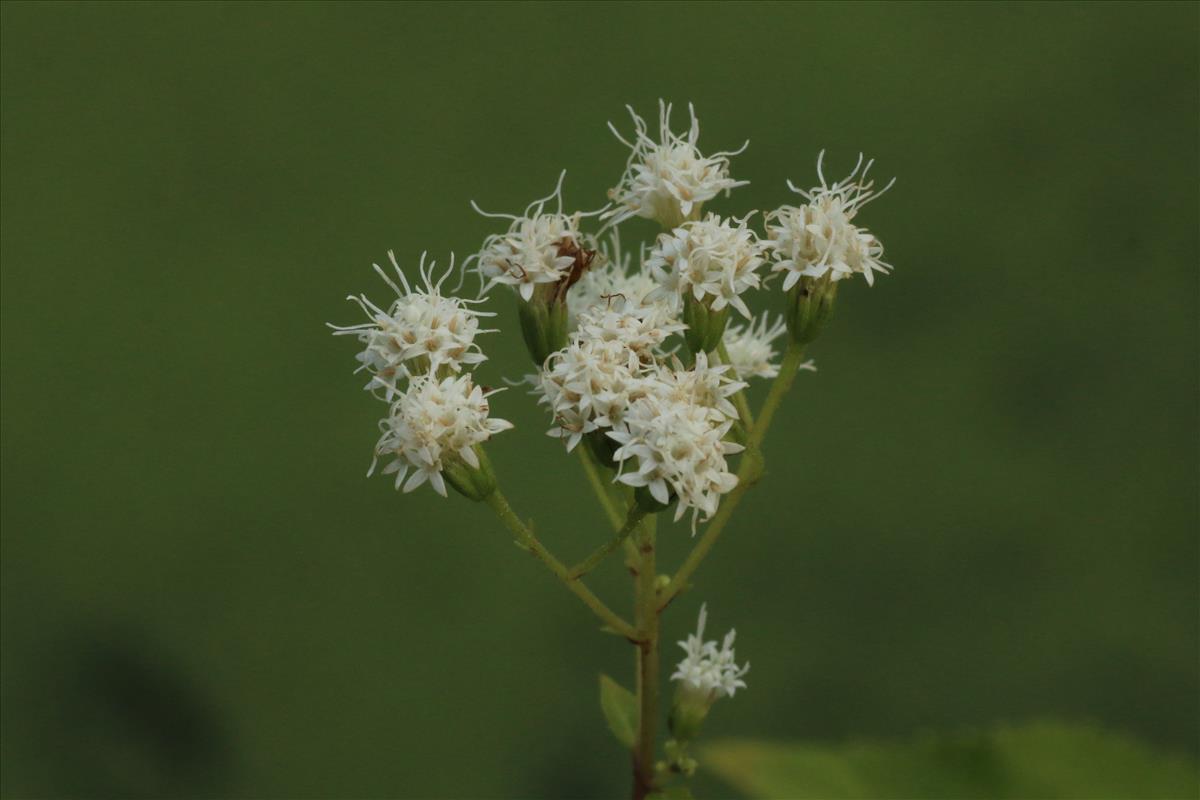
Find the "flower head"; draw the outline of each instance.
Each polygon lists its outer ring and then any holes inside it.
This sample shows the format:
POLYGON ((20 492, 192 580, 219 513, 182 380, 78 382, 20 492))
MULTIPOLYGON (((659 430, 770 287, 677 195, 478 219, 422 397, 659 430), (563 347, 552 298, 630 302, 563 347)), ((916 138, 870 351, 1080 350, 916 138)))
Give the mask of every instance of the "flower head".
POLYGON ((704 641, 704 631, 706 623, 706 605, 702 605, 699 616, 696 634, 689 634, 686 640, 678 643, 686 653, 685 657, 678 665, 670 679, 680 681, 687 687, 707 694, 714 699, 726 696, 733 697, 737 689, 747 687, 743 678, 750 668, 749 662, 740 668, 735 662, 735 653, 733 648, 736 632, 731 629, 725 637, 719 649, 715 640, 704 641))
POLYGON ((709 364, 707 354, 699 351, 695 356, 695 362, 691 368, 685 369, 678 359, 674 359, 672 368, 660 367, 657 373, 656 391, 660 396, 702 407, 709 410, 711 419, 718 424, 738 418, 737 410, 728 398, 745 387, 746 383, 735 379, 730 374, 733 368, 729 365, 709 364))
POLYGON ((568 347, 553 354, 538 377, 542 397, 538 401, 550 408, 554 418, 554 426, 547 434, 565 440, 568 451, 572 450, 587 433, 619 424, 631 402, 645 394, 648 388, 645 377, 645 369, 638 352, 619 339, 593 339, 574 337, 568 347))
POLYGON ((490 281, 484 291, 493 284, 512 285, 525 301, 530 301, 537 285, 564 282, 569 286, 585 272, 594 252, 585 248, 586 241, 579 228, 584 212, 576 212, 570 215, 563 213, 561 189, 564 172, 552 194, 529 205, 523 215, 490 214, 474 206, 477 212, 486 216, 511 220, 507 232, 488 236, 476 258, 480 276, 490 281), (546 203, 556 200, 555 211, 546 211, 546 203))
POLYGON ((579 315, 575 338, 580 341, 603 342, 611 341, 618 342, 637 355, 643 363, 652 361, 667 338, 685 328, 666 307, 657 304, 641 305, 619 302, 614 306, 595 305, 579 315))
POLYGON ((378 459, 391 456, 393 460, 382 470, 384 474, 396 473, 395 486, 409 492, 428 480, 438 494, 447 495, 442 473, 449 461, 458 460, 473 468, 478 468, 480 463, 474 448, 495 434, 514 427, 510 422, 489 417, 487 397, 493 394, 474 384, 469 374, 438 379, 433 375, 423 374, 413 377, 405 390, 391 407, 389 415, 380 422, 381 435, 375 447, 375 456, 368 474, 373 472, 378 459), (410 470, 412 475, 404 482, 410 470))
POLYGON ((377 263, 374 268, 398 297, 385 310, 374 304, 364 295, 348 297, 358 304, 368 316, 370 322, 349 326, 332 326, 335 335, 353 335, 366 346, 356 358, 372 376, 365 389, 384 388, 389 399, 396 393, 396 380, 411 371, 437 371, 444 367, 454 372, 486 360, 474 339, 480 333, 491 332, 479 329, 479 318, 493 315, 470 308, 471 301, 441 294, 441 286, 454 269, 453 255, 446 272, 434 282, 435 262, 426 263, 426 254, 422 254, 419 270, 423 286, 414 291, 399 266, 392 251, 388 255, 399 283, 394 282, 377 263))
POLYGON ((756 271, 763 263, 763 245, 746 223, 749 215, 741 220, 725 219, 710 213, 702 220, 687 222, 667 234, 661 234, 647 257, 646 265, 660 286, 651 297, 670 298, 674 301, 690 293, 696 301, 706 300, 712 310, 719 311, 730 304, 749 319, 750 310, 740 296, 747 288, 760 286, 760 277, 756 271))
POLYGON ((609 191, 609 196, 618 206, 605 214, 615 224, 635 216, 654 219, 670 229, 693 217, 704 202, 747 182, 729 178, 729 157, 743 151, 746 145, 737 151, 716 153, 705 158, 698 149, 699 125, 693 107, 689 103, 690 127, 685 136, 670 131, 671 106, 659 100, 660 121, 657 141, 649 136, 646 122, 628 106, 634 125, 633 143, 626 141, 610 122, 609 127, 620 142, 631 150, 626 169, 618 185, 609 191))
POLYGON ((764 314, 742 326, 732 326, 726 329, 723 338, 732 368, 739 379, 745 380, 751 377, 772 378, 778 375, 778 366, 774 361, 779 352, 771 345, 773 341, 785 332, 786 328, 785 320, 781 317, 774 324, 770 323, 769 314, 764 314))
POLYGON ((614 230, 612 235, 599 246, 599 257, 569 292, 568 299, 572 327, 576 326, 580 313, 596 305, 617 308, 642 305, 657 285, 651 277, 640 268, 632 268, 632 253, 622 251, 618 233, 614 230))
POLYGON ((720 496, 729 492, 737 485, 738 477, 727 468, 726 456, 741 451, 743 447, 724 438, 732 425, 732 419, 716 423, 710 408, 667 391, 650 391, 631 403, 617 426, 606 434, 620 445, 613 456, 623 467, 617 480, 634 487, 646 487, 652 497, 664 505, 670 503, 672 493, 677 497, 676 520, 691 508, 693 531, 700 513, 706 521, 716 512, 720 496))
POLYGON ((883 246, 867 229, 856 227, 852 221, 863 206, 889 189, 894 181, 878 191, 874 190, 874 180, 867 180, 867 174, 874 161, 864 163, 862 155, 848 177, 829 185, 822 172, 823 150, 818 159, 817 168, 820 185, 807 190, 799 189, 789 181, 788 186, 808 202, 800 207, 784 206, 767 215, 767 235, 777 260, 771 272, 785 271, 784 290, 790 289, 802 277, 819 278, 827 274, 833 282, 860 272, 871 286, 876 273, 886 274, 892 267, 882 260, 883 246))

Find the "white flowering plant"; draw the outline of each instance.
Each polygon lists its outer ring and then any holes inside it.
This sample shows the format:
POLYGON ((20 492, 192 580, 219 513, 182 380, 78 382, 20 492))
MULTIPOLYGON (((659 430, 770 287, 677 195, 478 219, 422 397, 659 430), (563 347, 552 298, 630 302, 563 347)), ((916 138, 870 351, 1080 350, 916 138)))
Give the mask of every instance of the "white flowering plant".
POLYGON ((600 619, 604 631, 628 641, 638 656, 634 692, 602 676, 601 705, 613 734, 631 753, 633 798, 688 796, 688 782, 697 766, 692 745, 714 703, 745 688, 749 666, 735 657, 733 630, 720 643, 704 639, 708 610, 701 604, 697 630, 679 643, 685 654, 670 676, 675 688, 666 716, 668 734, 659 753, 662 616, 691 584, 744 496, 764 475, 763 447, 769 428, 799 371, 815 369, 804 352, 829 324, 840 282, 860 274, 868 285, 890 270, 878 239, 856 223, 859 210, 879 194, 861 157, 847 178, 830 184, 824 176, 823 153, 817 159, 818 186, 805 190, 786 184, 803 202, 763 214, 721 215, 705 206, 748 182, 731 178, 731 158, 746 148, 704 156, 699 149, 699 121, 689 105, 690 128, 682 135, 671 131, 671 106, 660 103, 657 137, 631 108, 634 132, 629 139, 610 126, 630 155, 606 206, 590 212, 564 210, 562 176, 553 192, 516 215, 478 213, 507 223, 456 269, 453 257, 444 271, 422 256, 413 282, 390 252, 391 272, 374 267, 394 296, 386 305, 353 295, 368 321, 333 329, 359 340, 358 371, 369 374, 365 388, 386 407, 368 476, 382 460, 397 489, 410 492, 427 482, 443 497, 455 493, 490 507, 512 536, 600 619), (524 379, 550 416, 549 433, 575 455, 614 535, 573 566, 552 554, 507 500, 485 450, 489 439, 514 427, 491 410, 493 391, 477 383, 472 372, 486 357, 477 340, 490 313, 479 306, 507 294, 517 306, 523 340, 537 372, 524 379), (585 577, 620 550, 634 583, 633 614, 621 615, 586 586, 585 577), (682 563, 668 570, 658 560, 659 517, 665 513, 693 543, 682 563), (663 231, 634 251, 621 241, 619 226, 635 216, 657 221, 663 231), (752 313, 749 299, 770 290, 786 295, 783 317, 752 313), (455 272, 479 277, 477 297, 442 292, 455 272), (771 381, 758 413, 752 411, 747 391, 752 381, 771 381))

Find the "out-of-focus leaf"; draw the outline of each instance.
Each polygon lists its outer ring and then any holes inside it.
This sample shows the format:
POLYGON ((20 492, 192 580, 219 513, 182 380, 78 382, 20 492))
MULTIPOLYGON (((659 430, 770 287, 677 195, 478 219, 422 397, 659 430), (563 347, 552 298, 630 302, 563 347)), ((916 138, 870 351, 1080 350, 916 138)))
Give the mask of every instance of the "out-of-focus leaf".
POLYGON ((616 739, 623 745, 631 748, 635 743, 638 720, 638 704, 635 696, 606 675, 600 674, 600 701, 602 710, 609 727, 616 739))
POLYGON ((659 790, 647 795, 646 800, 694 800, 694 796, 688 787, 683 785, 678 785, 659 790))
POLYGON ((836 800, 902 798, 995 798, 1077 798, 1084 800, 1128 798, 1193 800, 1200 795, 1200 776, 1194 763, 1162 754, 1128 737, 1086 726, 1041 722, 958 736, 924 736, 911 741, 891 743, 853 743, 837 746, 746 740, 725 740, 703 747, 701 764, 750 797, 836 800))

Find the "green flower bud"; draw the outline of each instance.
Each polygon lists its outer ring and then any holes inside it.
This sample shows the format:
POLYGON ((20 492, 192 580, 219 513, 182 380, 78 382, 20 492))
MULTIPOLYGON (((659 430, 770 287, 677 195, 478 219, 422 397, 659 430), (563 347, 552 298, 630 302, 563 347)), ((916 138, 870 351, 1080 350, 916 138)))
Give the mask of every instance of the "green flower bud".
POLYGON ((787 326, 792 339, 797 344, 806 345, 816 339, 833 315, 838 283, 831 280, 830 272, 819 278, 804 277, 788 292, 787 326))
POLYGON ((442 475, 448 485, 472 501, 479 502, 484 500, 496 490, 496 478, 489 460, 482 446, 476 445, 473 449, 479 462, 478 467, 473 467, 460 459, 448 460, 443 464, 442 475))
POLYGON ((696 300, 690 291, 684 295, 682 320, 687 326, 685 337, 687 345, 692 353, 709 352, 715 350, 721 342, 729 316, 729 306, 725 306, 721 311, 713 311, 704 300, 696 300))
POLYGON ((679 741, 675 739, 669 739, 665 742, 664 749, 667 761, 661 762, 665 772, 680 774, 688 778, 693 776, 698 766, 697 760, 688 756, 688 741, 679 741))

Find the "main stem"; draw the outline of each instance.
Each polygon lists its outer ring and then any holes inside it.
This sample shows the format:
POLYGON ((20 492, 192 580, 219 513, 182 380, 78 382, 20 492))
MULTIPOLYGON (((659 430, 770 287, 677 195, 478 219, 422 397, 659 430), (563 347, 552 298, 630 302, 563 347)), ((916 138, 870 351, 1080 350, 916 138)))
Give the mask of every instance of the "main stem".
POLYGON ((637 683, 639 706, 639 726, 633 756, 633 800, 641 800, 654 790, 656 725, 658 714, 659 688, 659 612, 656 591, 656 517, 650 515, 640 527, 637 545, 639 556, 636 580, 636 620, 640 641, 637 646, 637 683))

